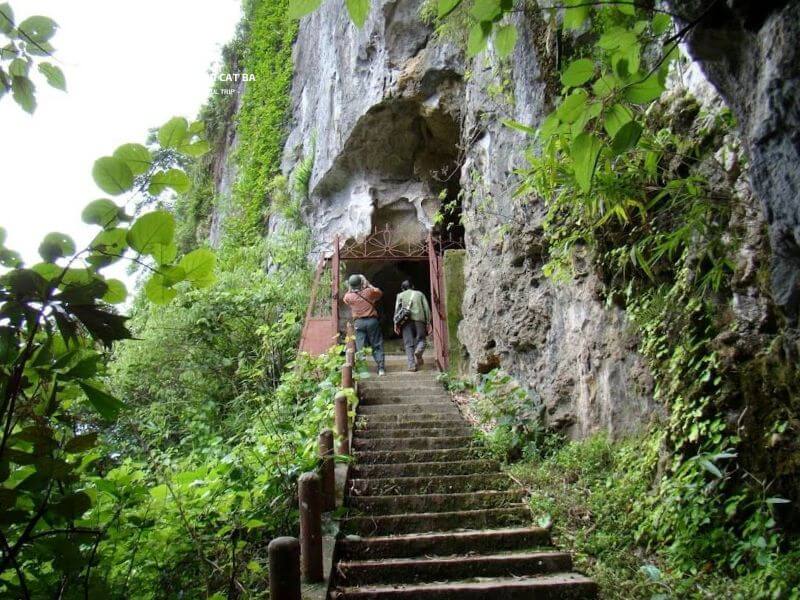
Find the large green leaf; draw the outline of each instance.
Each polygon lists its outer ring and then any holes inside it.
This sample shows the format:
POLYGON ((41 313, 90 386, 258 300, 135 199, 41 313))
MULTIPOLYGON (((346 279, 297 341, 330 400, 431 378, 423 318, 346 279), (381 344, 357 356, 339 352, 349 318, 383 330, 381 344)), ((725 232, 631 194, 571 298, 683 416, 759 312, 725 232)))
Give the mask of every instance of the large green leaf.
POLYGON ((177 296, 177 291, 167 285, 163 276, 155 273, 145 284, 144 289, 146 297, 155 304, 160 305, 165 305, 172 301, 177 296))
POLYGON ((635 6, 633 0, 617 0, 616 8, 623 14, 631 16, 635 16, 635 6))
POLYGON ((183 193, 188 192, 191 187, 191 181, 184 171, 177 169, 169 169, 171 170, 157 172, 151 178, 148 190, 150 194, 156 196, 162 193, 168 187, 179 193, 183 193))
POLYGON ((137 252, 147 254, 154 252, 158 244, 171 244, 175 229, 175 223, 173 215, 167 211, 157 210, 146 214, 138 218, 127 232, 127 243, 137 252))
POLYGON ((5 2, 0 4, 0 32, 7 35, 11 34, 14 30, 14 13, 9 3, 5 2))
POLYGON ((177 254, 177 247, 174 242, 167 244, 156 244, 150 253, 159 265, 170 263, 174 260, 177 254))
POLYGON ((563 25, 565 29, 572 30, 578 29, 585 23, 589 16, 590 12, 590 6, 583 0, 567 0, 566 3, 567 8, 565 8, 563 25))
POLYGON ((605 111, 603 124, 605 129, 609 136, 613 138, 622 126, 633 119, 631 111, 626 107, 620 104, 614 104, 605 111))
POLYGON ((594 74, 595 68, 594 62, 588 59, 579 59, 570 63, 561 75, 561 80, 562 84, 568 87, 576 87, 582 85, 591 79, 594 74))
POLYGON ((600 151, 602 147, 602 143, 598 138, 591 134, 587 133, 582 133, 574 139, 571 149, 571 155, 574 165, 575 177, 580 189, 584 192, 590 192, 592 181, 600 151))
POLYGON ((105 192, 112 195, 118 195, 128 191, 133 187, 134 179, 134 175, 126 163, 120 158, 110 157, 103 157, 95 161, 92 173, 94 179, 99 188, 105 192))
POLYGON ((658 74, 653 74, 643 80, 634 78, 635 82, 624 88, 624 95, 627 100, 635 104, 646 104, 660 97, 665 88, 659 80, 658 74))
POLYGON ((35 87, 32 81, 26 77, 16 76, 12 78, 12 96, 20 107, 27 112, 32 114, 36 110, 35 87))
POLYGON ((162 147, 167 148, 172 148, 177 149, 184 143, 188 135, 188 123, 186 119, 182 117, 174 117, 160 128, 158 134, 158 140, 162 147))
POLYGON ((602 35, 597 42, 597 46, 605 50, 626 49, 632 45, 638 43, 637 37, 635 33, 621 27, 612 27, 602 35))
POLYGON ((179 148, 179 152, 195 158, 199 157, 207 153, 210 149, 209 143, 205 140, 199 140, 194 142, 182 144, 179 148))
POLYGON ((100 268, 112 264, 122 257, 128 246, 126 239, 127 235, 127 230, 120 228, 112 228, 99 233, 90 244, 90 248, 93 254, 88 257, 88 261, 96 268, 100 268))
POLYGON ((109 420, 115 419, 121 409, 125 406, 123 402, 95 386, 82 381, 77 382, 95 409, 104 419, 109 420))
POLYGON ((635 121, 631 120, 620 127, 613 139, 612 148, 615 154, 621 154, 632 148, 637 144, 642 132, 642 126, 635 121))
POLYGON ((134 175, 139 175, 147 172, 152 164, 152 156, 149 150, 144 146, 140 144, 129 143, 119 147, 114 151, 113 156, 125 162, 134 175))
POLYGON ((27 77, 28 75, 30 64, 27 60, 20 58, 14 58, 8 66, 8 74, 14 77, 27 77))
POLYGON ((123 282, 117 279, 107 279, 105 283, 107 284, 108 288, 106 292, 102 297, 103 300, 111 304, 119 304, 124 302, 127 297, 127 289, 123 282))
POLYGON ((556 110, 556 113, 561 121, 567 123, 574 123, 587 108, 588 93, 583 88, 577 88, 570 95, 565 98, 556 110))
POLYGON ((438 17, 442 18, 446 16, 450 13, 458 6, 461 4, 462 0, 438 0, 438 17))
MULTIPOLYGON (((131 339, 132 335, 125 325, 128 317, 110 312, 97 305, 73 304, 69 307, 72 312, 81 322, 95 339, 102 341, 106 347, 110 347, 114 341, 125 339, 131 339)), ((100 294, 102 296, 105 291, 100 294)))
POLYGON ((20 38, 40 44, 46 42, 52 38, 56 31, 58 25, 51 18, 44 16, 31 16, 23 21, 17 26, 21 33, 20 38))
POLYGON ((653 31, 654 35, 659 36, 663 34, 668 30, 672 23, 672 19, 668 14, 662 13, 658 13, 653 17, 651 26, 653 31))
POLYGON ((500 0, 474 0, 473 8, 470 11, 470 15, 477 21, 492 21, 502 14, 502 12, 500 0))
POLYGON ((196 287, 205 287, 214 283, 214 274, 215 256, 213 252, 207 249, 202 248, 193 251, 183 257, 178 265, 185 270, 185 279, 189 281, 196 287))
POLYGON ((39 247, 39 255, 47 262, 54 262, 59 258, 71 255, 75 253, 76 249, 75 243, 68 235, 57 232, 53 232, 46 235, 39 247))
POLYGON ((318 8, 321 4, 323 0, 289 0, 288 15, 290 19, 299 19, 309 14, 318 8))
POLYGON ((355 25, 360 28, 363 27, 370 10, 371 0, 345 0, 346 5, 351 18, 355 25))
POLYGON ((81 218, 85 223, 99 225, 105 228, 116 226, 124 215, 124 210, 111 200, 103 198, 91 202, 82 211, 81 218))
POLYGON ((469 32, 467 47, 467 55, 470 57, 474 57, 483 51, 487 47, 489 35, 491 34, 492 24, 487 22, 473 24, 469 32))
POLYGON ((516 45, 518 37, 518 32, 516 26, 512 24, 508 24, 497 28, 496 32, 493 39, 493 44, 499 58, 504 59, 511 55, 516 45))
POLYGON ((46 62, 42 62, 38 64, 38 69, 45 77, 47 82, 50 86, 63 91, 66 91, 66 81, 63 72, 59 67, 46 62))

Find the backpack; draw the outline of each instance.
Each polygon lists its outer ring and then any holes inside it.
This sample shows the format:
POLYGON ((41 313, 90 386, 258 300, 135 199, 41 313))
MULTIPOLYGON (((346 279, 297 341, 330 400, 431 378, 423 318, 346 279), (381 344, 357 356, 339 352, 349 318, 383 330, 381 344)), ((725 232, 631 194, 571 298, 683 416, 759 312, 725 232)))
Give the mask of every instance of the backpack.
POLYGON ((405 306, 402 301, 395 311, 394 320, 394 324, 398 329, 401 328, 411 320, 411 311, 409 306, 405 306))

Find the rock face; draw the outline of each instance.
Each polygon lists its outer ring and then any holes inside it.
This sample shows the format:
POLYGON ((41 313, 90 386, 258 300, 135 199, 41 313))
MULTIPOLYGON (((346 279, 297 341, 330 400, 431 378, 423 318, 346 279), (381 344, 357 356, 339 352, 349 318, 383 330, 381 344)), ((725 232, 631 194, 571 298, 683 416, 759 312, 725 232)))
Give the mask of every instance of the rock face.
POLYGON ((791 323, 796 323, 800 306, 800 171, 797 167, 800 157, 800 57, 800 4, 792 0, 732 0, 710 3, 705 0, 670 0, 669 4, 688 24, 696 22, 688 37, 688 47, 691 54, 701 65, 707 77, 717 88, 735 114, 751 161, 749 169, 754 191, 764 204, 773 251, 772 287, 776 302, 782 305, 791 323))
POLYGON ((330 243, 335 234, 354 238, 365 235, 375 227, 391 224, 413 240, 432 226, 432 218, 438 209, 440 192, 447 187, 446 177, 456 166, 462 87, 460 83, 463 66, 454 47, 429 44, 432 31, 418 19, 422 0, 384 0, 375 4, 363 29, 354 28, 341 2, 330 2, 302 21, 295 52, 295 79, 292 86, 294 126, 288 139, 284 169, 288 172, 300 157, 314 149, 314 163, 309 198, 304 208, 319 249, 330 243))
POLYGON ((309 197, 304 209, 320 252, 337 235, 356 238, 387 224, 416 239, 429 229, 442 197, 453 199, 461 189, 466 251, 464 317, 458 332, 472 371, 505 367, 543 403, 548 422, 577 438, 602 429, 619 435, 642 427, 656 409, 652 400, 651 379, 628 330, 624 313, 599 303, 597 279, 588 273, 574 281, 556 284, 542 274, 541 225, 545 210, 535 202, 524 205, 513 197, 517 182, 513 170, 523 164, 526 136, 501 124, 505 117, 536 126, 549 111, 547 32, 537 13, 515 15, 521 39, 510 66, 500 66, 490 52, 469 63, 455 47, 432 39, 432 31, 419 20, 420 0, 385 0, 375 3, 363 30, 352 26, 341 2, 330 2, 302 21, 294 55, 293 126, 287 142, 283 168, 286 173, 313 148, 315 158, 309 197))

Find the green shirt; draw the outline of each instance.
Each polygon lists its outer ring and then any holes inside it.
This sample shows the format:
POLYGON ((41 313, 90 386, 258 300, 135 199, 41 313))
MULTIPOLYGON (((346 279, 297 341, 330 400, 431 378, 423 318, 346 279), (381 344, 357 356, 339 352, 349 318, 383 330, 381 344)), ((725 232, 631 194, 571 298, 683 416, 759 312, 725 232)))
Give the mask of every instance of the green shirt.
POLYGON ((427 300, 424 294, 417 290, 407 290, 397 295, 396 299, 395 312, 401 303, 410 309, 411 313, 411 319, 414 321, 420 321, 426 323, 431 323, 431 311, 427 300))

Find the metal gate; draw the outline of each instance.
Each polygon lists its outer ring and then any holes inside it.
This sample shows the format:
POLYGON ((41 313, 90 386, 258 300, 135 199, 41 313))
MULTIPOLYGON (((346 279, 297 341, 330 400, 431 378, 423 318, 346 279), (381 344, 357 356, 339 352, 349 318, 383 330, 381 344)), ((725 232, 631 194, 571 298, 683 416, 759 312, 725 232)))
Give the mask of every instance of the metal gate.
POLYGON ((315 276, 300 342, 300 350, 315 355, 323 354, 339 341, 340 266, 348 260, 367 261, 427 261, 429 265, 433 330, 433 344, 437 367, 441 370, 447 370, 449 361, 447 325, 443 294, 444 287, 442 263, 445 248, 460 247, 460 242, 452 240, 444 241, 430 234, 425 241, 409 242, 398 238, 390 228, 371 233, 362 240, 349 240, 342 245, 339 235, 335 237, 331 252, 321 258, 315 276))

